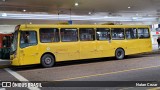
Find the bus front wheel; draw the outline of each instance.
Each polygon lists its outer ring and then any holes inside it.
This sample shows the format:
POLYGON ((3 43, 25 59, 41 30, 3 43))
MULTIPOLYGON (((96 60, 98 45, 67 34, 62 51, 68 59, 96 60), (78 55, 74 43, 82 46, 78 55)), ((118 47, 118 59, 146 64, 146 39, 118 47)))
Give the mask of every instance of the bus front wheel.
POLYGON ((46 54, 42 56, 41 61, 41 65, 46 68, 52 67, 53 66, 55 62, 54 61, 54 57, 53 56, 49 54, 46 54))
POLYGON ((115 53, 115 55, 116 59, 120 60, 124 58, 125 54, 124 50, 120 48, 118 48, 115 53))

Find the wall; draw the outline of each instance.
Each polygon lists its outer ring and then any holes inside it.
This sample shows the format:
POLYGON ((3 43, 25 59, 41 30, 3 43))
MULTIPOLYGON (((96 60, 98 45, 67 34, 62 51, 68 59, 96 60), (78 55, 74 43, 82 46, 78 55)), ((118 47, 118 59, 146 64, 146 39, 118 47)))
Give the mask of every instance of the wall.
POLYGON ((0 25, 0 33, 10 33, 14 32, 15 26, 17 25, 0 25))
POLYGON ((152 44, 159 44, 157 42, 157 38, 160 37, 160 30, 159 32, 157 31, 153 31, 151 32, 152 40, 152 44))

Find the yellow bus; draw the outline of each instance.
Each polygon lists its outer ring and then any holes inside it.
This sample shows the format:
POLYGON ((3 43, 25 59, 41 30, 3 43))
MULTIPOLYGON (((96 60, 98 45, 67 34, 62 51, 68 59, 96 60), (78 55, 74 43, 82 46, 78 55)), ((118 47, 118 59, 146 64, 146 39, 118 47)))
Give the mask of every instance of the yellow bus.
POLYGON ((150 35, 150 31, 149 26, 139 25, 42 25, 32 24, 26 25, 18 25, 15 29, 13 42, 11 46, 11 53, 10 57, 12 64, 16 66, 23 65, 40 64, 44 67, 51 67, 56 63, 54 62, 73 60, 78 60, 96 58, 107 57, 111 57, 115 56, 118 59, 122 59, 127 55, 142 53, 147 52, 151 52, 152 50, 151 40, 150 35))

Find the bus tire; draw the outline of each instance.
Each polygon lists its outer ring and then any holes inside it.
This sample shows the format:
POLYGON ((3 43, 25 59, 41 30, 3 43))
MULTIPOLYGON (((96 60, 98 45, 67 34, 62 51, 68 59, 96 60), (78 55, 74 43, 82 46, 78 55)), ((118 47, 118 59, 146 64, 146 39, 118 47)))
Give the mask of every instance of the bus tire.
POLYGON ((41 61, 41 65, 46 68, 52 67, 53 66, 55 62, 54 57, 50 54, 46 54, 42 56, 41 61))
POLYGON ((124 59, 125 55, 125 53, 123 49, 119 48, 115 51, 115 56, 117 60, 119 60, 124 59))

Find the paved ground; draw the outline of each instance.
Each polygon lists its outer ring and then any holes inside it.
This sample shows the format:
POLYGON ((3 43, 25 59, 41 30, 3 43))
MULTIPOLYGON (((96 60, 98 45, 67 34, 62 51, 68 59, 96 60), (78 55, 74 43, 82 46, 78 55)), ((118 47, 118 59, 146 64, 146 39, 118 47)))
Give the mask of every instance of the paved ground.
MULTIPOLYGON (((114 58, 91 59, 90 60, 76 61, 74 61, 57 63, 55 67, 49 68, 41 68, 41 66, 37 65, 33 66, 17 67, 12 67, 5 69, 0 69, 0 80, 3 81, 76 81, 75 84, 78 83, 82 84, 87 82, 82 82, 83 81, 93 81, 91 82, 92 84, 95 80, 97 85, 100 83, 97 81, 159 81, 160 79, 160 52, 158 53, 142 55, 138 55, 128 56, 126 59, 122 60, 114 60, 114 58), (79 81, 81 81, 81 82, 77 82, 79 81)), ((84 89, 85 90, 118 90, 116 89, 123 90, 145 90, 151 88, 156 88, 154 87, 54 87, 46 88, 42 87, 44 88, 37 88, 33 90, 40 90, 38 89, 47 90, 73 90, 77 89, 80 90, 84 89)), ((5 89, 10 90, 16 89, 14 90, 21 89, 22 88, 6 88, 5 89)), ((33 89, 31 88, 23 88, 24 89, 33 89)), ((0 90, 4 90, 4 88, 1 88, 0 89, 0 90)), ((107 83, 107 84, 112 82, 104 82, 107 83)))

